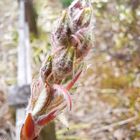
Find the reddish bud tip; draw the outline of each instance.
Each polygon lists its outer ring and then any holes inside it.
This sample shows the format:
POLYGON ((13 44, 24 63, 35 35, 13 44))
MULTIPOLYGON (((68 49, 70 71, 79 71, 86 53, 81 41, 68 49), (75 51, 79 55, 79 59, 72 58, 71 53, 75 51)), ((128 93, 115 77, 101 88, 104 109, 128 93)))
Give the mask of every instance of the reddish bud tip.
POLYGON ((35 136, 35 126, 34 121, 31 114, 30 112, 27 117, 23 126, 22 125, 21 134, 20 140, 34 140, 35 136))

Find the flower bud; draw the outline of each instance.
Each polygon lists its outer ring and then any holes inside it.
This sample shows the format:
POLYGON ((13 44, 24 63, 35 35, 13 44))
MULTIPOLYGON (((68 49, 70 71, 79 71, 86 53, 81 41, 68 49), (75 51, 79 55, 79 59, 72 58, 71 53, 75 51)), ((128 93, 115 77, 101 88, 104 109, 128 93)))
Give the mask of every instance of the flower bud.
POLYGON ((70 35, 70 30, 68 26, 68 21, 67 12, 65 11, 63 11, 62 15, 59 21, 58 20, 58 24, 55 29, 53 33, 52 34, 52 41, 53 47, 67 46, 68 42, 68 38, 70 35))
POLYGON ((92 40, 91 36, 92 37, 88 30, 86 29, 82 29, 84 30, 81 30, 77 32, 70 37, 72 37, 71 40, 72 45, 75 47, 75 52, 77 60, 78 58, 82 58, 85 57, 92 46, 92 43, 91 38, 92 40))
POLYGON ((74 55, 74 49, 76 48, 72 47, 69 47, 69 48, 61 50, 60 52, 55 55, 57 56, 54 56, 53 62, 52 66, 53 66, 52 70, 55 76, 55 78, 61 78, 59 79, 63 78, 68 75, 72 72, 73 65, 74 55))
POLYGON ((74 1, 71 5, 68 11, 69 19, 69 24, 70 28, 73 33, 77 31, 82 28, 87 28, 89 26, 91 19, 92 11, 91 13, 91 8, 85 0, 82 1, 78 0, 76 1, 74 1))

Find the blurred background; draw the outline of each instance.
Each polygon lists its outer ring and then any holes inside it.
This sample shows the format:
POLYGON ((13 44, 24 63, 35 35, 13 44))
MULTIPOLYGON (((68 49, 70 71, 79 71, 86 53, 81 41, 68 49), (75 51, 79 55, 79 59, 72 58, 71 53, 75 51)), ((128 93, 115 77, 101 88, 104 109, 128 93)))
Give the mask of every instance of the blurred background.
MULTIPOLYGON (((72 99, 73 97, 73 110, 66 115, 69 123, 69 130, 58 121, 55 122, 57 140, 140 140, 140 0, 91 0, 93 7, 95 25, 93 34, 94 38, 94 46, 85 62, 87 66, 80 79, 76 84, 76 89, 73 89, 72 99)), ((17 57, 18 35, 19 22, 18 19, 19 6, 18 1, 8 0, 1 0, 0 3, 0 140, 12 140, 15 134, 15 112, 16 106, 10 104, 8 97, 11 93, 11 89, 17 85, 17 57)), ((34 24, 30 25, 30 30, 33 34, 30 35, 30 43, 32 50, 31 57, 32 77, 34 78, 38 73, 40 66, 51 46, 50 43, 50 33, 53 27, 53 23, 59 16, 62 10, 68 7, 72 0, 33 0, 33 17, 37 18, 37 24, 35 20, 27 16, 27 19, 31 20, 34 24)), ((32 12, 28 11, 26 14, 30 13, 32 12)), ((46 140, 45 138, 41 140, 46 140)))

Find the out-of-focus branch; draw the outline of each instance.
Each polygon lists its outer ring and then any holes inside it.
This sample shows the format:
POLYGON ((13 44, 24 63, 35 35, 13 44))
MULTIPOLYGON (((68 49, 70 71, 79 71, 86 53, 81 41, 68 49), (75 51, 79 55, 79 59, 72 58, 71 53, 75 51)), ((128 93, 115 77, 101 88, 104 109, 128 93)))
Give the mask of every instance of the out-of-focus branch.
POLYGON ((136 113, 136 115, 127 119, 117 122, 113 123, 109 125, 104 126, 93 130, 92 131, 91 133, 94 134, 107 130, 110 130, 116 127, 121 127, 119 126, 125 125, 138 119, 138 115, 136 113))
MULTIPOLYGON (((32 33, 37 37, 38 36, 37 21, 37 15, 36 11, 34 7, 33 0, 24 0, 25 2, 25 20, 28 24, 30 32, 32 33)), ((21 0, 18 0, 18 4, 19 2, 21 0)))
MULTIPOLYGON (((25 0, 25 19, 29 26, 29 28, 30 32, 34 34, 36 36, 38 36, 37 21, 37 14, 34 7, 33 2, 33 0, 25 0)), ((18 1, 19 3, 19 0, 18 1)))
POLYGON ((28 23, 30 32, 37 36, 38 35, 37 24, 37 15, 34 7, 33 4, 32 0, 25 0, 25 19, 28 23))

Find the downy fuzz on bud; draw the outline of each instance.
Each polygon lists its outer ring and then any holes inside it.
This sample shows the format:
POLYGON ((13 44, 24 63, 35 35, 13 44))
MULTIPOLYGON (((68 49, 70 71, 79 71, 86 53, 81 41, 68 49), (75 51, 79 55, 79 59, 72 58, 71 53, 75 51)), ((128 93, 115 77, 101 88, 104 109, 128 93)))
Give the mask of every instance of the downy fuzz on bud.
POLYGON ((59 19, 58 20, 56 27, 53 32, 51 38, 52 36, 52 44, 54 48, 54 49, 59 47, 61 47, 59 46, 64 47, 68 45, 69 37, 71 33, 71 32, 68 25, 68 18, 67 11, 63 11, 62 14, 61 18, 59 19))
POLYGON ((66 49, 64 49, 62 50, 57 53, 56 54, 54 57, 52 67, 53 65, 53 69, 52 70, 54 74, 55 78, 62 79, 60 78, 64 78, 72 72, 73 67, 74 53, 75 49, 74 47, 70 47, 66 49))

